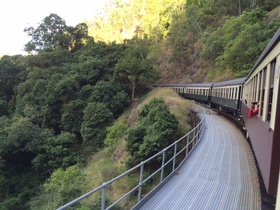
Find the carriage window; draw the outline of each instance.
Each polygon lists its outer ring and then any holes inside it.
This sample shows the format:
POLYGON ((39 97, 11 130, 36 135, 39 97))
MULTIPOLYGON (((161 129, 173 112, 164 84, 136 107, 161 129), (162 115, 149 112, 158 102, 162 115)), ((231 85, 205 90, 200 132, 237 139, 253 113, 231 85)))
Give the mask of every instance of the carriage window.
POLYGON ((224 97, 227 98, 228 98, 228 88, 225 88, 225 92, 224 97))
POLYGON ((264 98, 265 94, 265 87, 266 75, 266 71, 267 69, 266 68, 262 70, 262 89, 260 90, 261 92, 261 110, 260 115, 263 115, 264 98))
POLYGON ((237 100, 238 99, 239 89, 238 87, 234 88, 236 89, 235 98, 233 98, 237 100))
POLYGON ((257 97, 256 96, 257 92, 256 94, 257 86, 257 77, 255 76, 253 80, 253 98, 255 101, 257 97))
POLYGON ((269 98, 268 112, 267 116, 267 120, 270 121, 271 117, 272 106, 273 96, 273 92, 274 80, 275 70, 276 64, 276 60, 273 60, 271 64, 271 69, 270 67, 271 72, 270 79, 270 83, 269 98))
POLYGON ((258 101, 261 101, 262 100, 261 96, 261 92, 263 88, 262 79, 263 72, 261 71, 260 71, 258 79, 259 83, 258 94, 257 92, 258 96, 258 101))

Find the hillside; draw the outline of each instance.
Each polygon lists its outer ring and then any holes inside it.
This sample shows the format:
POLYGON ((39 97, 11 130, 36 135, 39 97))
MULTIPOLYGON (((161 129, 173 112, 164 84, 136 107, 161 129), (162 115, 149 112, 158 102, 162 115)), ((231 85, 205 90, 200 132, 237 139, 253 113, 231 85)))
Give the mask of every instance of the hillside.
MULTIPOLYGON (((216 76, 209 76, 215 68, 215 65, 209 61, 201 59, 201 53, 204 44, 202 39, 198 39, 193 45, 193 58, 189 64, 184 64, 184 62, 173 62, 169 60, 172 56, 172 51, 174 47, 172 44, 167 44, 162 46, 161 53, 158 58, 160 63, 159 66, 161 74, 160 73, 160 78, 157 83, 162 84, 190 83, 203 82, 211 82, 228 80, 236 78, 236 76, 232 70, 225 71, 215 70, 219 72, 214 75, 216 76)), ((278 6, 266 14, 263 20, 264 23, 269 25, 275 21, 279 21, 280 17, 280 6, 278 6)), ((259 53, 250 63, 249 69, 252 68, 254 63, 257 59, 260 54, 259 53)), ((280 27, 279 22, 276 26, 280 27)))
POLYGON ((239 6, 237 2, 226 2, 222 0, 209 3, 202 1, 183 1, 165 0, 166 5, 161 2, 148 0, 132 1, 129 4, 112 2, 110 6, 104 10, 108 16, 107 20, 102 16, 96 18, 87 22, 90 25, 89 32, 95 39, 107 42, 114 41, 121 43, 126 39, 134 37, 141 38, 149 38, 150 42, 150 52, 148 57, 160 71, 160 78, 157 83, 170 83, 209 82, 226 80, 245 76, 249 72, 257 58, 280 25, 279 16, 279 6, 280 2, 265 1, 252 6, 252 1, 243 1, 239 6), (125 21, 129 19, 129 24, 125 21))
MULTIPOLYGON (((129 128, 133 127, 137 120, 139 111, 152 100, 156 98, 162 98, 167 105, 171 113, 175 115, 179 122, 177 133, 178 137, 183 135, 191 129, 191 117, 190 112, 196 108, 192 102, 183 99, 170 89, 155 89, 131 107, 121 116, 117 120, 114 125, 124 124, 126 128, 122 130, 121 134, 118 135, 118 138, 110 142, 106 147, 90 157, 82 171, 80 171, 71 179, 70 172, 66 171, 61 174, 59 183, 56 182, 57 177, 53 174, 44 187, 51 185, 53 186, 43 193, 40 197, 36 197, 31 203, 35 206, 32 208, 38 208, 43 209, 58 204, 57 199, 70 189, 58 190, 59 186, 64 182, 71 183, 78 182, 76 175, 77 176, 83 176, 85 181, 79 185, 71 184, 71 190, 79 191, 81 195, 99 186, 122 173, 129 168, 127 165, 127 161, 130 156, 126 149, 125 134, 129 128)), ((128 191, 130 185, 140 180, 134 180, 133 177, 122 180, 122 182, 117 184, 114 188, 107 190, 108 198, 114 200, 121 194, 128 191)), ((100 196, 94 195, 82 202, 83 208, 89 207, 92 208, 99 208, 96 206, 100 205, 100 196)), ((133 199, 126 199, 120 208, 125 210, 130 208, 134 203, 133 199)), ((110 136, 110 133, 106 136, 110 136)))

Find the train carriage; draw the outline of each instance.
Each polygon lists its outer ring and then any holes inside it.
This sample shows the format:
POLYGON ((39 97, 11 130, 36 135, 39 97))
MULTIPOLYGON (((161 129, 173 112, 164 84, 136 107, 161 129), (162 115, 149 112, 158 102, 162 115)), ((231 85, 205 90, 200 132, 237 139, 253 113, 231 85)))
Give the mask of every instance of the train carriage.
POLYGON ((180 94, 185 98, 205 103, 210 103, 211 99, 211 88, 213 84, 214 83, 198 83, 194 84, 186 84, 184 88, 184 92, 180 94))
POLYGON ((157 87, 168 88, 172 89, 174 91, 179 94, 183 93, 184 91, 185 84, 154 84, 153 87, 157 87))
POLYGON ((242 114, 246 127, 248 136, 249 136, 264 182, 268 194, 276 196, 277 191, 277 185, 279 177, 280 149, 280 105, 279 82, 280 54, 280 27, 270 42, 265 49, 248 75, 244 83, 243 98, 248 97, 248 103, 243 103, 242 108, 242 114), (252 118, 248 118, 248 112, 250 108, 250 100, 259 102, 259 111, 258 115, 252 118))
POLYGON ((211 99, 211 88, 213 84, 214 83, 198 83, 194 84, 156 84, 152 86, 157 87, 162 87, 169 88, 173 90, 177 93, 184 98, 201 102, 206 103, 210 103, 211 99))
POLYGON ((244 78, 241 78, 223 82, 214 83, 212 88, 211 103, 212 107, 219 108, 220 110, 222 109, 226 111, 231 111, 229 112, 235 113, 239 112, 241 109, 241 100, 242 87, 245 80, 245 76, 244 78))

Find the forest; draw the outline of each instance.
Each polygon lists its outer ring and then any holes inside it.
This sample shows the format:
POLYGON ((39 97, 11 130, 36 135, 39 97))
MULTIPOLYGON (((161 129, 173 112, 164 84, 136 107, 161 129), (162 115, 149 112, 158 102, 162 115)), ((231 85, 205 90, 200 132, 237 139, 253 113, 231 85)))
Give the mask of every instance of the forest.
MULTIPOLYGON (((92 162, 102 164, 99 154, 109 151, 106 156, 121 144, 124 145, 126 157, 121 170, 125 170, 167 146, 187 131, 182 128, 180 119, 171 112, 164 99, 154 99, 137 111, 137 121, 132 123, 126 119, 129 111, 146 97, 155 83, 180 83, 221 81, 246 76, 269 41, 280 26, 280 0, 207 1, 183 0, 111 0, 96 17, 74 26, 68 26, 60 14, 51 14, 45 18, 36 26, 23 29, 31 39, 25 46, 26 55, 4 55, 0 57, 0 210, 35 209, 54 209, 85 193, 87 174, 84 169, 89 168, 92 162)), ((94 203, 89 205, 83 204, 75 209, 97 209, 98 204, 94 203)), ((189 122, 188 114, 184 113, 185 121, 189 122)), ((111 172, 110 179, 119 174, 111 172)), ((107 164, 113 168, 114 160, 107 164)))

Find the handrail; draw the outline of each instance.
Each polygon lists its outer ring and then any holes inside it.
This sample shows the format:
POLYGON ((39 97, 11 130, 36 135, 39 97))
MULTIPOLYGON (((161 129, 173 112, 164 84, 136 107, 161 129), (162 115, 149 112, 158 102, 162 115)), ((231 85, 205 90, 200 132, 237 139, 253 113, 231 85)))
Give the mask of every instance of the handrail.
POLYGON ((171 178, 180 167, 187 158, 190 153, 191 153, 202 137, 205 127, 205 113, 204 109, 199 106, 198 116, 201 120, 192 130, 176 141, 165 148, 161 151, 140 163, 127 171, 104 183, 98 187, 79 197, 64 205, 58 208, 57 210, 62 210, 67 208, 77 203, 98 191, 102 190, 101 210, 109 209, 113 207, 121 201, 133 193, 138 190, 138 201, 133 209, 137 209, 141 204, 141 202, 145 202, 144 199, 148 199, 149 194, 153 193, 159 189, 163 184, 171 178), (122 196, 117 200, 113 203, 106 207, 105 208, 106 196, 106 190, 108 186, 116 181, 129 174, 133 172, 138 169, 140 170, 139 184, 134 187, 128 192, 122 196), (162 155, 162 162, 161 166, 146 178, 143 180, 144 167, 146 163, 162 155), (142 199, 142 186, 150 179, 154 177, 154 176, 160 172, 160 183, 153 189, 144 197, 142 199), (164 177, 164 170, 172 161, 172 171, 164 177), (183 153, 185 151, 184 157, 176 167, 176 157, 183 153), (178 148, 178 144, 182 142, 183 140, 187 140, 185 146, 179 151, 177 151, 178 148), (168 150, 173 151, 173 156, 168 160, 166 160, 166 154, 168 150), (190 140, 191 136, 193 138, 190 140))

